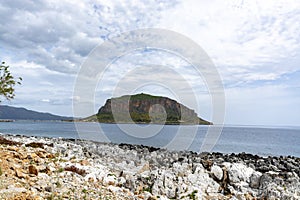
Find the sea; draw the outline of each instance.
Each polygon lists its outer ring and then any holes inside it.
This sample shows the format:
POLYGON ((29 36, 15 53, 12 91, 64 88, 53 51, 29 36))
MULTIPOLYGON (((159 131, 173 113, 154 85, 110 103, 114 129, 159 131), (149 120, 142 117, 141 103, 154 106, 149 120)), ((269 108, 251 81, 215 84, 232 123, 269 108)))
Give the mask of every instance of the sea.
POLYGON ((249 153, 264 156, 291 156, 300 157, 300 127, 296 126, 269 127, 265 126, 245 126, 227 125, 222 127, 218 127, 217 132, 210 132, 209 129, 214 126, 192 125, 183 125, 125 124, 105 124, 85 122, 68 122, 46 121, 15 121, 13 122, 0 122, 0 134, 36 136, 59 138, 66 138, 92 140, 99 142, 106 142, 119 144, 123 143, 144 145, 157 147, 171 150, 180 151, 185 150, 197 152, 205 151, 209 151, 225 153, 249 153), (203 148, 205 145, 210 148, 203 148))

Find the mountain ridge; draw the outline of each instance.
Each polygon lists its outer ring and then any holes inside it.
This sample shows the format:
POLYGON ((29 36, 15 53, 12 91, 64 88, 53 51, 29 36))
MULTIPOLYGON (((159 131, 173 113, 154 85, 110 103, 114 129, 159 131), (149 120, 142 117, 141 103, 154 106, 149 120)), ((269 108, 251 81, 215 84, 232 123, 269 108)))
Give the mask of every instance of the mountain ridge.
POLYGON ((45 120, 67 120, 65 121, 71 120, 74 118, 72 117, 68 117, 56 115, 50 113, 44 112, 39 112, 31 110, 21 107, 16 107, 5 105, 0 105, 0 120, 45 120))

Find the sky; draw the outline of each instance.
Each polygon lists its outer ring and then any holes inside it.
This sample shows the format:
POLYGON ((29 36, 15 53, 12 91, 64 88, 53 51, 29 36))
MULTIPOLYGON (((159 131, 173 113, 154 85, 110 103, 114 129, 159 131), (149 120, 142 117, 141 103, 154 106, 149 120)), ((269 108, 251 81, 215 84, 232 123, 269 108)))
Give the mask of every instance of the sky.
MULTIPOLYGON (((129 1, 114 0, 110 1, 26 0, 20 0, 0 1, 0 59, 8 64, 15 77, 21 76, 23 80, 22 85, 16 87, 16 98, 11 101, 2 101, 3 104, 66 116, 73 116, 73 104, 78 98, 74 93, 74 87, 84 63, 94 49, 122 33, 139 29, 154 28, 168 30, 183 35, 198 44, 207 54, 217 70, 224 88, 225 100, 225 124, 248 125, 300 125, 300 0, 266 0, 262 1, 248 0, 213 0, 209 1, 189 0, 175 1, 159 0, 129 1)), ((197 73, 187 60, 171 52, 155 49, 140 49, 113 60, 97 83, 97 88, 91 88, 95 95, 93 113, 109 98, 115 94, 118 85, 127 86, 132 90, 124 90, 122 94, 128 93, 132 94, 141 92, 167 96, 180 100, 180 91, 190 87, 196 97, 196 106, 188 101, 182 102, 192 108, 203 118, 208 120, 212 119, 212 107, 211 92, 201 74, 197 73)))

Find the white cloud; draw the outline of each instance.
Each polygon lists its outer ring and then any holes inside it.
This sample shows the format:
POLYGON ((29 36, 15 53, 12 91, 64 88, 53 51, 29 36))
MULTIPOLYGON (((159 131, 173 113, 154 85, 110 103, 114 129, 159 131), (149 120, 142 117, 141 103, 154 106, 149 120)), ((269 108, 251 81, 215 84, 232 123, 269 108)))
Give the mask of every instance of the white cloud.
POLYGON ((52 112, 57 114, 66 115, 71 115, 72 111, 72 107, 70 106, 72 102, 68 97, 72 96, 73 83, 76 76, 74 75, 70 75, 50 70, 43 66, 30 62, 24 61, 24 60, 16 62, 12 61, 7 58, 7 63, 9 63, 11 70, 15 77, 21 76, 23 78, 22 85, 18 85, 15 87, 16 91, 16 98, 11 102, 5 102, 8 103, 12 103, 16 106, 22 106, 31 109, 39 111, 48 112, 52 112))
MULTIPOLYGON (((156 0, 152 1, 134 1, 120 0, 108 1, 100 0, 76 1, 58 0, 51 1, 43 0, 34 0, 21 1, 12 0, 0 2, 0 38, 1 42, 0 57, 10 65, 14 75, 24 77, 23 85, 17 87, 17 95, 14 104, 21 105, 37 110, 72 115, 72 99, 78 100, 78 97, 69 98, 73 95, 73 87, 76 76, 81 64, 93 48, 117 34, 134 29, 152 27, 169 29, 183 34, 194 40, 205 50, 215 63, 224 82, 230 110, 228 123, 254 121, 256 113, 264 107, 270 108, 258 119, 263 122, 264 118, 276 122, 276 114, 284 111, 283 107, 287 108, 288 112, 285 116, 288 122, 289 116, 296 116, 296 110, 291 107, 298 107, 299 94, 299 82, 294 74, 299 75, 300 51, 300 1, 296 0, 266 0, 262 1, 248 0, 240 0, 224 1, 220 0, 204 1, 191 0, 179 1, 156 0), (247 112, 247 119, 241 120, 239 113, 247 112)), ((199 109, 206 116, 210 116, 210 108, 209 95, 200 76, 193 71, 189 64, 176 56, 158 52, 146 52, 140 51, 121 59, 113 64, 106 73, 100 86, 102 95, 95 94, 104 100, 110 97, 116 84, 127 74, 127 83, 136 84, 142 83, 144 79, 141 72, 129 75, 131 70, 138 65, 149 64, 168 66, 181 74, 194 88, 199 97, 199 104, 206 107, 199 109)), ((162 69, 145 78, 148 80, 166 76, 171 79, 172 85, 178 85, 175 78, 162 69)), ((163 88, 154 90, 161 95, 167 92, 163 88)), ((152 88, 146 87, 138 91, 147 90, 151 92, 152 88)), ((293 123, 300 123, 294 119, 293 123)))
POLYGON ((49 103, 51 101, 48 99, 41 99, 41 102, 49 103))
POLYGON ((63 0, 45 1, 23 1, 22 3, 15 1, 8 1, 0 3, 0 21, 1 25, 0 30, 0 37, 2 42, 2 46, 14 59, 19 60, 25 59, 31 62, 45 66, 51 70, 58 71, 65 73, 76 73, 84 59, 92 49, 104 40, 111 34, 119 33, 123 31, 149 26, 159 17, 159 10, 171 6, 162 1, 151 1, 147 2, 137 1, 134 5, 124 1, 105 2, 99 1, 71 1, 63 0))
POLYGON ((0 57, 10 65, 13 72, 16 76, 23 76, 23 85, 17 88, 17 97, 14 101, 15 104, 22 105, 35 109, 42 110, 46 110, 61 114, 65 113, 70 114, 72 113, 71 101, 68 97, 72 96, 75 77, 80 65, 91 50, 109 37, 110 35, 133 29, 150 26, 158 20, 161 11, 173 5, 166 1, 159 0, 153 1, 138 1, 134 2, 120 1, 78 1, 56 0, 52 1, 42 0, 35 1, 31 0, 25 1, 2 1, 0 4, 0 34, 1 46, 0 57), (47 107, 40 105, 42 99, 48 99, 51 106, 47 107), (64 104, 65 108, 56 105, 59 104, 64 104))
POLYGON ((289 65, 278 67, 278 63, 282 63, 283 59, 289 59, 292 55, 299 56, 300 49, 299 45, 300 41, 300 1, 275 1, 211 1, 207 2, 192 0, 183 1, 174 9, 164 13, 160 26, 170 29, 189 36, 205 49, 212 58, 223 76, 225 81, 232 81, 232 78, 242 76, 244 71, 263 78, 270 79, 270 70, 275 75, 272 77, 279 77, 289 71, 295 71, 299 69, 299 65, 289 65))

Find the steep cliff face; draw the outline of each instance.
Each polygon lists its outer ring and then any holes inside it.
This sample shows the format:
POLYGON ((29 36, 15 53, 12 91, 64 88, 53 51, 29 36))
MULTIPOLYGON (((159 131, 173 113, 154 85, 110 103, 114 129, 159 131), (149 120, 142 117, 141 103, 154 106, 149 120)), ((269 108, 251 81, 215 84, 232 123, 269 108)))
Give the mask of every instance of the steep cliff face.
POLYGON ((211 123, 200 118, 198 118, 197 114, 192 110, 181 104, 171 99, 166 97, 154 96, 141 93, 143 94, 128 95, 116 98, 108 99, 105 104, 105 105, 100 108, 97 114, 98 121, 105 123, 128 123, 132 122, 141 123, 152 123, 177 124, 181 123, 186 124, 211 124, 211 123))

